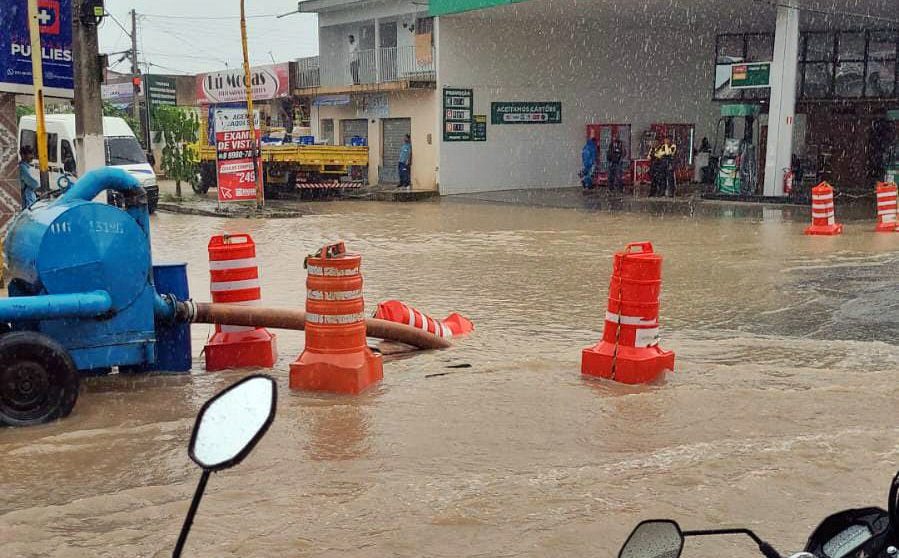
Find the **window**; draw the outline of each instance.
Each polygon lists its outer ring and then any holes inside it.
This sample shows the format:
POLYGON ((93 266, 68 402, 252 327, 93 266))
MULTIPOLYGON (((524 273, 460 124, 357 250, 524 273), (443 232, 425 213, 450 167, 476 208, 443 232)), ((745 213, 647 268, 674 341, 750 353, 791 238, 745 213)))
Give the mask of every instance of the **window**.
POLYGON ((321 122, 321 134, 326 144, 330 145, 334 145, 334 123, 333 119, 322 119, 321 122))
POLYGON ((69 141, 65 139, 61 141, 61 159, 65 171, 71 173, 76 173, 76 166, 74 152, 69 141))
POLYGON ((804 34, 800 57, 800 72, 802 76, 801 98, 813 99, 877 97, 892 97, 896 95, 896 68, 897 30, 857 31, 853 30, 835 33, 811 32, 804 34))
MULTIPOLYGON (((34 153, 34 157, 37 158, 37 151, 36 132, 32 130, 27 130, 23 129, 21 132, 20 141, 20 146, 30 146, 34 153)), ((53 163, 57 162, 58 145, 58 134, 52 133, 54 134, 47 134, 48 142, 47 148, 48 150, 48 161, 53 163)))
POLYGON ((20 149, 22 147, 29 146, 36 157, 37 157, 37 151, 36 132, 31 130, 24 129, 21 131, 20 142, 20 149))
POLYGON ((865 97, 891 97, 899 95, 899 91, 896 87, 896 76, 897 44, 899 44, 899 33, 894 30, 870 31, 867 54, 868 58, 865 73, 865 97))
POLYGON ((54 133, 47 135, 48 139, 48 161, 52 163, 58 162, 58 134, 54 133))

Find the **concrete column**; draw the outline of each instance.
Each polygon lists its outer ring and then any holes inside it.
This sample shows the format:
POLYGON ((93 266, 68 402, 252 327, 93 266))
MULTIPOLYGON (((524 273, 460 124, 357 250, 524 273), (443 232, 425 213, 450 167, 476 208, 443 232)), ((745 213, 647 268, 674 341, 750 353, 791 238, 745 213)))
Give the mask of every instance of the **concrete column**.
POLYGON ((783 184, 784 170, 791 168, 796 97, 796 77, 798 68, 799 40, 799 21, 800 13, 798 8, 780 5, 777 9, 774 50, 774 58, 771 70, 771 85, 770 108, 768 121, 764 192, 766 196, 784 196, 783 184))
MULTIPOLYGON (((76 127, 75 147, 77 164, 77 173, 79 177, 89 170, 105 166, 105 150, 103 134, 101 88, 103 70, 100 66, 97 30, 96 25, 83 26, 78 17, 73 17, 73 50, 75 92, 74 99, 76 127)), ((73 13, 78 14, 81 10, 82 0, 76 0, 73 4, 73 13)))
POLYGON ((0 232, 5 232, 10 220, 21 207, 20 194, 20 186, 18 172, 18 152, 17 127, 15 105, 15 95, 11 93, 0 93, 0 232))

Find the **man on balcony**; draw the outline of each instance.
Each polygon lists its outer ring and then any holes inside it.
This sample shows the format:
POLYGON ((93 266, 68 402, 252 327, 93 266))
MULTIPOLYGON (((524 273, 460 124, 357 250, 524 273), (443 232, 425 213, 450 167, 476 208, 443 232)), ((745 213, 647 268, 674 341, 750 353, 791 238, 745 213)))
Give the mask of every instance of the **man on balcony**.
POLYGON ((398 166, 399 182, 399 187, 402 189, 411 189, 411 178, 412 148, 410 135, 406 134, 404 138, 404 142, 400 150, 398 166))
POLYGON ((358 47, 358 43, 356 43, 354 35, 348 35, 348 59, 350 67, 350 71, 353 85, 359 85, 359 70, 358 47))

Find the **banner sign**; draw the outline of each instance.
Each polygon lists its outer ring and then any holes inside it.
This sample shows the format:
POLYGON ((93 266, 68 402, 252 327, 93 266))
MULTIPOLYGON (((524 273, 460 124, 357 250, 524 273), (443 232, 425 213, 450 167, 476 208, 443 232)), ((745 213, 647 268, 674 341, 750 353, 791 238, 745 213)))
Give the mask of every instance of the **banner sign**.
POLYGON ((174 106, 177 104, 176 85, 176 79, 173 77, 149 74, 143 76, 143 82, 146 83, 146 94, 151 113, 155 109, 160 106, 174 106))
POLYGON ((497 102, 491 103, 491 123, 495 125, 502 124, 557 124, 562 122, 561 113, 561 102, 541 102, 497 102))
POLYGON ((104 84, 101 85, 101 96, 102 100, 120 108, 129 106, 133 103, 134 91, 134 85, 129 81, 120 83, 104 84))
MULTIPOLYGON (((218 201, 223 202, 256 200, 256 174, 253 167, 254 148, 258 152, 258 146, 248 125, 246 111, 232 108, 219 108, 215 110, 215 125, 218 201)), ((254 125, 257 131, 260 127, 258 110, 254 115, 254 125)), ((257 172, 262 172, 261 156, 257 161, 257 172)))
POLYGON ((770 87, 770 62, 760 62, 758 63, 747 63, 733 64, 731 67, 730 86, 734 89, 765 88, 770 87))
POLYGON ((472 132, 472 141, 487 141, 487 119, 486 115, 473 115, 472 132))
MULTIPOLYGON (((246 101, 245 76, 242 68, 237 68, 212 73, 200 74, 196 75, 196 95, 198 104, 202 105, 242 101, 246 101)), ((251 67, 251 83, 254 100, 267 100, 289 96, 289 63, 277 64, 251 67)))
MULTIPOLYGON (((44 90, 46 97, 74 98, 72 39, 72 0, 38 0, 38 16, 40 27, 44 90)), ((30 38, 28 25, 27 2, 23 0, 0 0, 0 67, 0 92, 33 94, 33 81, 30 38)))
POLYGON ((443 105, 444 127, 443 138, 444 142, 471 141, 473 100, 473 90, 467 89, 444 88, 443 93, 443 105))
POLYGON ((351 101, 350 95, 344 94, 337 95, 326 95, 318 96, 313 99, 313 106, 340 106, 349 105, 351 101))
POLYGON ((366 94, 357 99, 356 108, 356 116, 362 118, 389 118, 389 103, 387 94, 383 93, 377 93, 375 94, 366 94))

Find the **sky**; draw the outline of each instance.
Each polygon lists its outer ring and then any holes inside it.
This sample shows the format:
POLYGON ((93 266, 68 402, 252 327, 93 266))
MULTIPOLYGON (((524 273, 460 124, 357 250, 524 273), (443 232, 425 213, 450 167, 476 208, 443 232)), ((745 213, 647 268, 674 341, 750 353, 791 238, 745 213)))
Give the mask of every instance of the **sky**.
MULTIPOLYGON (((192 74, 238 67, 242 64, 238 0, 105 0, 106 9, 113 17, 104 18, 99 31, 100 53, 109 53, 110 70, 130 72, 130 61, 117 62, 122 56, 111 54, 130 49, 130 38, 117 22, 130 32, 131 21, 130 10, 135 9, 138 15, 138 56, 142 71, 147 72, 146 62, 151 73, 192 74)), ((249 54, 251 65, 290 61, 318 54, 317 20, 314 14, 294 14, 278 19, 274 15, 295 11, 298 6, 296 0, 246 0, 249 54)))

